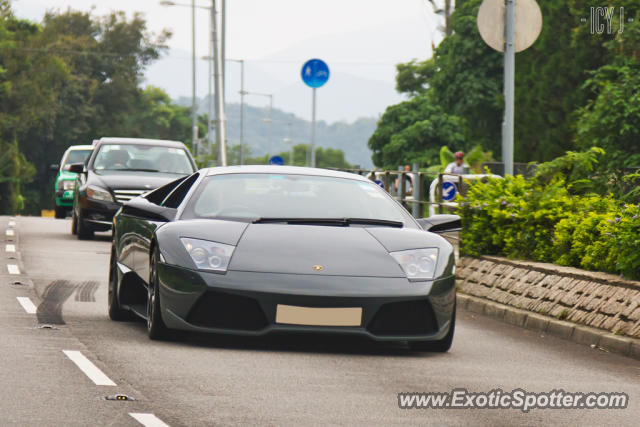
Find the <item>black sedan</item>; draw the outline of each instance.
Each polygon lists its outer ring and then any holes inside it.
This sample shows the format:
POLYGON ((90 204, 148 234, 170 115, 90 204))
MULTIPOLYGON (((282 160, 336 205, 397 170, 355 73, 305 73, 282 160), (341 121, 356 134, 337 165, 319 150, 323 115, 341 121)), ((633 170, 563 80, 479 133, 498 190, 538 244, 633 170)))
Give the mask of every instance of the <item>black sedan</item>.
POLYGON ((125 203, 115 217, 109 281, 109 315, 114 320, 125 320, 133 313, 145 319, 149 336, 154 339, 164 338, 172 330, 258 335, 279 331, 297 331, 355 334, 382 341, 405 340, 418 350, 447 351, 453 339, 455 320, 454 250, 441 236, 425 230, 434 227, 443 230, 459 227, 459 218, 451 215, 416 220, 398 203, 376 184, 359 175, 318 169, 276 166, 241 166, 205 169, 125 203))
POLYGON ((197 168, 191 155, 183 143, 175 141, 128 138, 101 138, 86 163, 72 164, 69 170, 78 174, 76 181, 72 213, 72 234, 77 234, 79 239, 88 239, 93 237, 94 231, 106 231, 111 229, 114 215, 123 203, 180 177, 191 175, 197 168))

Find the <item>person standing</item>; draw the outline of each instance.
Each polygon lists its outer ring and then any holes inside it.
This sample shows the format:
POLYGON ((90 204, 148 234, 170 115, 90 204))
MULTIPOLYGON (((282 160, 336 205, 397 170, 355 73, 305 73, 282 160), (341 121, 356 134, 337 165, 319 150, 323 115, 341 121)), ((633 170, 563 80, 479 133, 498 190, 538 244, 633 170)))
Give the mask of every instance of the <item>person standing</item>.
POLYGON ((464 152, 459 151, 455 153, 455 161, 446 166, 444 173, 459 174, 463 174, 468 173, 469 165, 463 162, 464 160, 464 152))

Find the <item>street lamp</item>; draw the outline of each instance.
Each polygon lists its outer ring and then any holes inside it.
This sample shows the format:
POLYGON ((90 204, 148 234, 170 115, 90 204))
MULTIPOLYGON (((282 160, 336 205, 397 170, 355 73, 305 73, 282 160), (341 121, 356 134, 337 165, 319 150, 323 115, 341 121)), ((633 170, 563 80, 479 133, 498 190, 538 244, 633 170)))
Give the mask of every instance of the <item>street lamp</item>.
MULTIPOLYGON (((219 149, 218 158, 219 165, 226 166, 226 134, 224 106, 223 77, 223 65, 220 56, 218 46, 218 30, 216 14, 215 0, 212 0, 211 7, 196 5, 194 0, 188 5, 167 0, 164 0, 159 3, 164 6, 188 6, 192 8, 192 33, 193 55, 193 63, 192 78, 193 82, 192 103, 192 110, 193 132, 194 144, 196 144, 198 131, 197 126, 196 97, 196 73, 195 69, 196 65, 195 46, 195 8, 210 10, 211 20, 211 43, 213 52, 214 64, 215 100, 216 126, 216 137, 219 149)), ((221 44, 224 45, 225 41, 224 31, 221 36, 221 44)), ((222 20, 226 20, 223 15, 222 20)))
POLYGON ((244 89, 244 63, 245 63, 243 59, 227 59, 228 61, 235 62, 239 62, 241 70, 240 89, 239 94, 240 92, 240 165, 244 165, 244 97, 246 93, 244 89))
POLYGON ((195 8, 197 7, 194 0, 192 0, 191 5, 175 3, 174 1, 164 0, 159 2, 161 6, 184 6, 192 8, 192 140, 195 154, 197 155, 197 142, 198 136, 197 117, 196 94, 196 38, 195 34, 196 30, 195 17, 195 8))
POLYGON ((273 94, 253 92, 241 91, 241 95, 249 95, 269 97, 270 101, 269 114, 269 119, 263 119, 263 122, 269 123, 268 148, 268 157, 271 153, 272 143, 272 135, 273 113, 273 99, 274 95, 273 94))

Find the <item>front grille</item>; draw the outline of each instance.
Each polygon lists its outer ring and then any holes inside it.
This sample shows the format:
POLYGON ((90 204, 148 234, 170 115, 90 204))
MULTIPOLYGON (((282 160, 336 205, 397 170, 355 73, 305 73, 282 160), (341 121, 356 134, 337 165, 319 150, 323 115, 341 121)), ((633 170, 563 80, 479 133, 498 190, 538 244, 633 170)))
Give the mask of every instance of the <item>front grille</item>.
POLYGON ((383 336, 400 336, 425 335, 434 333, 438 330, 436 318, 430 303, 426 300, 415 300, 392 303, 382 305, 366 328, 373 334, 383 336))
POLYGON ((114 190, 115 197, 117 202, 122 203, 126 202, 151 190, 141 190, 129 189, 127 190, 114 190))
POLYGON ((268 325, 268 321, 258 302, 253 298, 218 292, 210 291, 204 294, 198 301, 191 310, 187 318, 188 323, 198 326, 225 329, 255 331, 260 330, 268 325))

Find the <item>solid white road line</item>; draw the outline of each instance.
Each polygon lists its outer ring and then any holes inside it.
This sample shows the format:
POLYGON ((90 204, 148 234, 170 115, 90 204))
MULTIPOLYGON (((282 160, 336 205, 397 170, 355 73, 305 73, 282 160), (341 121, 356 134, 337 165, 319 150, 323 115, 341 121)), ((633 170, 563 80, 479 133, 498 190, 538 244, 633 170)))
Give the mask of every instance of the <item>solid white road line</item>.
POLYGON ((6 244, 5 251, 8 252, 15 252, 15 245, 11 244, 6 244))
POLYGON ((35 314, 37 310, 37 308, 33 303, 28 297, 17 297, 17 299, 20 304, 23 308, 28 314, 35 314))
POLYGON ((154 415, 149 413, 129 413, 129 415, 135 419, 145 427, 169 427, 168 425, 154 415))
POLYGON ((14 230, 12 229, 7 229, 6 232, 6 236, 14 236, 14 230))
POLYGON ((64 354, 77 365, 79 369, 97 385, 112 386, 116 386, 116 384, 110 379, 96 366, 79 351, 67 350, 63 350, 64 354))
POLYGON ((7 267, 9 274, 15 275, 19 275, 20 274, 20 270, 17 264, 7 264, 7 267))

